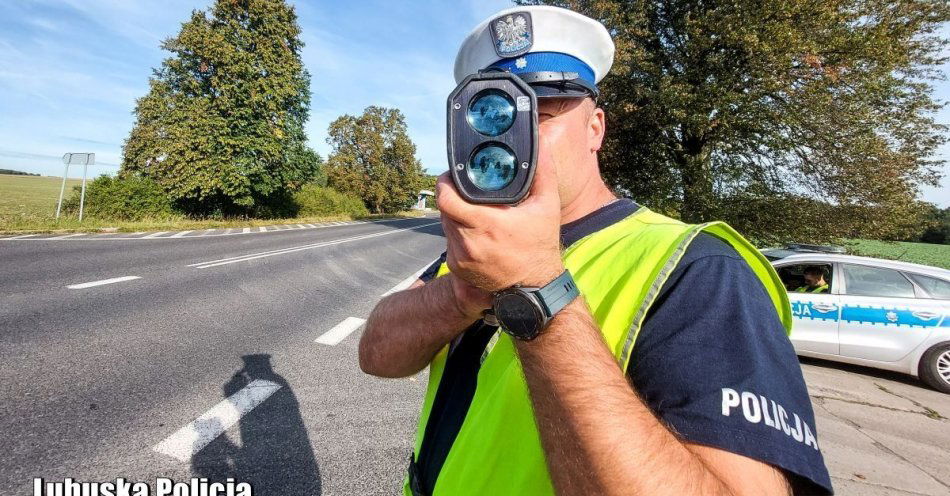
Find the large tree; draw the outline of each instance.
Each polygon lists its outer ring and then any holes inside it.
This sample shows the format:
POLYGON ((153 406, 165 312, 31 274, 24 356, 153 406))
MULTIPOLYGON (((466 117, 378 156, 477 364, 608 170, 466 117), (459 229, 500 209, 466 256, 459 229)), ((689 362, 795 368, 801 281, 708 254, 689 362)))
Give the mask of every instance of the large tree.
POLYGON ((329 185, 340 191, 359 195, 373 213, 391 213, 411 207, 424 183, 424 174, 419 160, 415 158, 415 146, 408 135, 404 116, 398 109, 370 106, 359 116, 343 115, 331 123, 328 130, 327 143, 333 148, 326 165, 326 174, 329 185))
POLYGON ((256 214, 279 213, 290 192, 315 176, 321 160, 306 144, 304 129, 310 105, 309 76, 301 61, 300 31, 294 9, 281 0, 217 0, 208 11, 194 11, 177 36, 165 40, 161 47, 173 53, 151 77, 149 94, 138 100, 135 110, 137 120, 123 149, 122 174, 153 178, 186 210, 199 214, 256 214))
POLYGON ((942 106, 931 97, 931 81, 945 78, 938 70, 947 41, 937 31, 950 17, 950 2, 928 0, 729 0, 559 0, 536 2, 566 6, 602 21, 613 35, 617 50, 614 66, 600 86, 608 121, 608 135, 602 155, 603 172, 613 185, 649 205, 694 223, 723 218, 762 243, 791 239, 825 240, 845 236, 900 238, 919 227, 920 203, 915 201, 921 186, 937 184, 941 162, 934 159, 934 150, 947 140, 944 126, 934 123, 933 114, 942 106))

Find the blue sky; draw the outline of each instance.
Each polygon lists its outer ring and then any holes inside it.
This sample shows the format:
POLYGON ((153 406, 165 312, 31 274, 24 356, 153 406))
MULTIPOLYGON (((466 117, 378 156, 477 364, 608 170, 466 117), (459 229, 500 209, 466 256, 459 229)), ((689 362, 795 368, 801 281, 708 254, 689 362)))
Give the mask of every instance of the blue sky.
MULTIPOLYGON (((122 145, 132 125, 134 100, 148 92, 147 79, 167 54, 159 49, 160 40, 175 34, 192 9, 205 9, 211 0, 0 0, 0 166, 48 175, 62 175, 61 154, 68 152, 95 152, 98 165, 90 169, 90 176, 118 171, 122 145)), ((446 170, 444 99, 455 85, 451 74, 456 50, 465 35, 482 19, 512 3, 508 0, 385 0, 338 2, 320 0, 295 2, 305 44, 302 57, 312 76, 312 106, 307 131, 311 146, 326 158, 326 130, 331 121, 344 113, 357 114, 370 105, 392 106, 403 110, 421 162, 432 174, 446 170)), ((927 188, 923 199, 950 207, 950 177, 946 177, 941 188, 927 188)), ((938 85, 937 97, 950 101, 950 82, 938 85)), ((937 120, 950 124, 950 109, 943 109, 937 120)), ((950 160, 950 147, 943 148, 940 155, 950 160)), ((74 165, 69 176, 82 174, 74 165)))

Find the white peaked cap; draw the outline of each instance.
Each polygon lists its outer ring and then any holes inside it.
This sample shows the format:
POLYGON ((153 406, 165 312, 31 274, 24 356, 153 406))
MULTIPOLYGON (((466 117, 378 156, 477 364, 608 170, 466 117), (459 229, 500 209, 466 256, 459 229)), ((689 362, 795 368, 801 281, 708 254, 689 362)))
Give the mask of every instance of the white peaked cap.
MULTIPOLYGON (((611 37, 606 28, 600 22, 570 10, 551 6, 524 6, 502 10, 480 23, 465 39, 460 47, 455 61, 454 76, 457 84, 469 75, 485 69, 501 61, 529 58, 532 53, 556 53, 568 55, 582 62, 592 71, 593 84, 599 82, 608 72, 613 62, 615 47, 611 37), (503 34, 506 20, 514 28, 514 22, 518 22, 517 43, 504 43, 513 39, 503 34)), ((574 70, 574 67, 562 67, 556 62, 539 62, 534 58, 531 70, 556 71, 574 70)), ((516 65, 523 69, 526 62, 522 60, 516 65)))

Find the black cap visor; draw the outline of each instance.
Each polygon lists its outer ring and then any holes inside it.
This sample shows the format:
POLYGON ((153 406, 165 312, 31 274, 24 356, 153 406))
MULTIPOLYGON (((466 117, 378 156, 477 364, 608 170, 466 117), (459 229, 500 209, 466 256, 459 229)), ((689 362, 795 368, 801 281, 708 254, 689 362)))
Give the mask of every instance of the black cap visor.
POLYGON ((596 99, 599 93, 595 85, 579 77, 576 72, 543 71, 519 74, 518 76, 532 87, 538 98, 578 98, 591 97, 596 99))

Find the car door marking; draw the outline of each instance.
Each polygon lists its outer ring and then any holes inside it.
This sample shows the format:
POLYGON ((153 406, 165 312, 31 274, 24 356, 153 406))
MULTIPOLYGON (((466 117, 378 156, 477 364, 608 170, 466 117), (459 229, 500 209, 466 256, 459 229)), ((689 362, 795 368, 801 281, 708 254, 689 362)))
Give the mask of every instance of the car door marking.
POLYGON ((917 328, 937 327, 937 321, 933 319, 923 319, 914 315, 915 310, 907 308, 893 308, 857 305, 844 305, 841 314, 841 320, 851 323, 917 328))
MULTIPOLYGON (((823 310, 815 307, 815 304, 811 302, 791 302, 792 313, 795 318, 812 320, 835 321, 839 321, 839 309, 837 305, 832 309, 823 310)), ((818 305, 824 305, 820 303, 818 305)))

